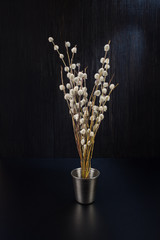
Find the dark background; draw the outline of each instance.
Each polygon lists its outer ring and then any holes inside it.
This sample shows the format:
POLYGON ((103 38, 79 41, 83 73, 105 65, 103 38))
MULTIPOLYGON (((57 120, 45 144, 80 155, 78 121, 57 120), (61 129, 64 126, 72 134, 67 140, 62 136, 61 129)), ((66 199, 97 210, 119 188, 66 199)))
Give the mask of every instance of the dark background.
POLYGON ((27 0, 0 0, 0 7, 0 240, 37 240, 42 239, 99 240, 103 239, 114 240, 160 240, 160 177, 158 161, 152 161, 159 158, 160 154, 159 140, 160 126, 160 116, 159 112, 160 100, 160 61, 159 57, 160 43, 160 0, 80 0, 74 1, 64 0, 27 0), (104 119, 97 135, 92 166, 99 170, 100 174, 95 203, 85 207, 75 202, 70 171, 80 165, 72 130, 71 120, 69 116, 67 106, 59 89, 60 79, 60 62, 52 46, 48 41, 48 36, 53 36, 63 53, 65 40, 71 41, 72 45, 78 44, 78 51, 76 61, 81 63, 83 67, 88 66, 88 87, 91 91, 93 84, 93 75, 100 68, 99 60, 103 55, 103 46, 111 39, 111 49, 110 53, 111 63, 110 76, 115 73, 114 83, 119 83, 118 87, 113 93, 104 119))
POLYGON ((53 36, 56 42, 60 47, 62 53, 64 49, 64 41, 69 40, 73 45, 77 44, 78 50, 76 61, 81 63, 83 67, 88 66, 88 89, 92 89, 94 73, 100 68, 99 60, 103 55, 103 46, 111 39, 111 49, 110 53, 111 63, 110 75, 115 72, 114 83, 119 83, 118 88, 114 91, 109 104, 109 109, 96 137, 94 157, 139 157, 143 158, 150 157, 155 158, 159 157, 159 106, 160 100, 159 89, 160 85, 159 74, 160 63, 159 59, 160 29, 160 2, 156 0, 91 0, 68 1, 56 0, 35 1, 1 0, 0 5, 0 157, 26 158, 63 157, 78 157, 73 135, 71 122, 66 104, 58 87, 60 83, 60 62, 52 46, 47 40, 49 36, 53 36))

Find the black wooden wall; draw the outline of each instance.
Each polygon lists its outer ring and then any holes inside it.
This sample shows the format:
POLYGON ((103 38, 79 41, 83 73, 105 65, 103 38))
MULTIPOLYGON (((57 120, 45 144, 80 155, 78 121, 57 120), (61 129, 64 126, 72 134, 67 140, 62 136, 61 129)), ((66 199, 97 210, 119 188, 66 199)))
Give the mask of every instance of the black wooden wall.
POLYGON ((160 153, 159 146, 159 106, 160 100, 159 91, 160 83, 159 74, 160 62, 159 58, 160 30, 160 1, 156 0, 67 0, 34 0, 30 1, 6 0, 1 0, 0 5, 0 157, 32 158, 37 157, 77 157, 71 122, 66 104, 58 87, 60 83, 60 62, 47 38, 52 35, 63 52, 64 50, 64 41, 69 40, 73 45, 78 45, 77 62, 81 62, 83 67, 88 66, 88 87, 91 91, 93 84, 93 76, 99 67, 99 60, 103 53, 103 45, 111 39, 111 49, 110 53, 111 63, 110 74, 115 73, 114 82, 120 84, 113 94, 105 118, 97 135, 95 148, 94 157, 159 157, 160 153))

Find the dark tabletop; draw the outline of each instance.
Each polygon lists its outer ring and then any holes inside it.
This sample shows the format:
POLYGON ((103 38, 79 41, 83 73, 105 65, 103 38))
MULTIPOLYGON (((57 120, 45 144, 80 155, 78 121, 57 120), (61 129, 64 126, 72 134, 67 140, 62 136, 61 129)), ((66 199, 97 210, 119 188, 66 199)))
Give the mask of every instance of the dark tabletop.
POLYGON ((75 202, 72 181, 70 173, 73 168, 79 167, 79 159, 27 159, 23 160, 9 159, 11 160, 4 159, 0 161, 0 240, 14 240, 59 239, 88 240, 92 239, 123 240, 160 240, 160 173, 157 161, 150 159, 146 160, 112 159, 94 159, 91 165, 101 171, 98 181, 96 196, 96 201, 90 205, 82 205, 75 202))

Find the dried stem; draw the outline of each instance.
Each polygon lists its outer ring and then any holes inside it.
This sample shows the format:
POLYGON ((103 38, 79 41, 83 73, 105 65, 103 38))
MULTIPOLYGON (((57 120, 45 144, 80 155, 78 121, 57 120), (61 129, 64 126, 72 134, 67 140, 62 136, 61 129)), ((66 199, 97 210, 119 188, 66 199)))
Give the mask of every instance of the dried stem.
POLYGON ((71 63, 69 54, 67 45, 66 47, 66 51, 68 59, 69 66, 70 68, 71 63))

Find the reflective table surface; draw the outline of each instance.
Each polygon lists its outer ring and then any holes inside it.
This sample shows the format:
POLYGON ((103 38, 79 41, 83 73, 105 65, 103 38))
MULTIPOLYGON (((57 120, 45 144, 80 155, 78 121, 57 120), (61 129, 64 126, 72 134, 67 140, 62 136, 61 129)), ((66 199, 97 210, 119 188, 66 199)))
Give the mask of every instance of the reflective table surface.
POLYGON ((146 160, 122 159, 93 159, 92 166, 98 169, 101 173, 98 182, 95 203, 85 206, 77 203, 74 199, 73 185, 72 184, 71 170, 79 166, 79 159, 12 159, 1 159, 0 164, 0 240, 20 240, 42 239, 46 240, 50 239, 97 240, 105 239, 110 240, 160 240, 160 171, 158 165, 158 161, 150 159, 146 160))

